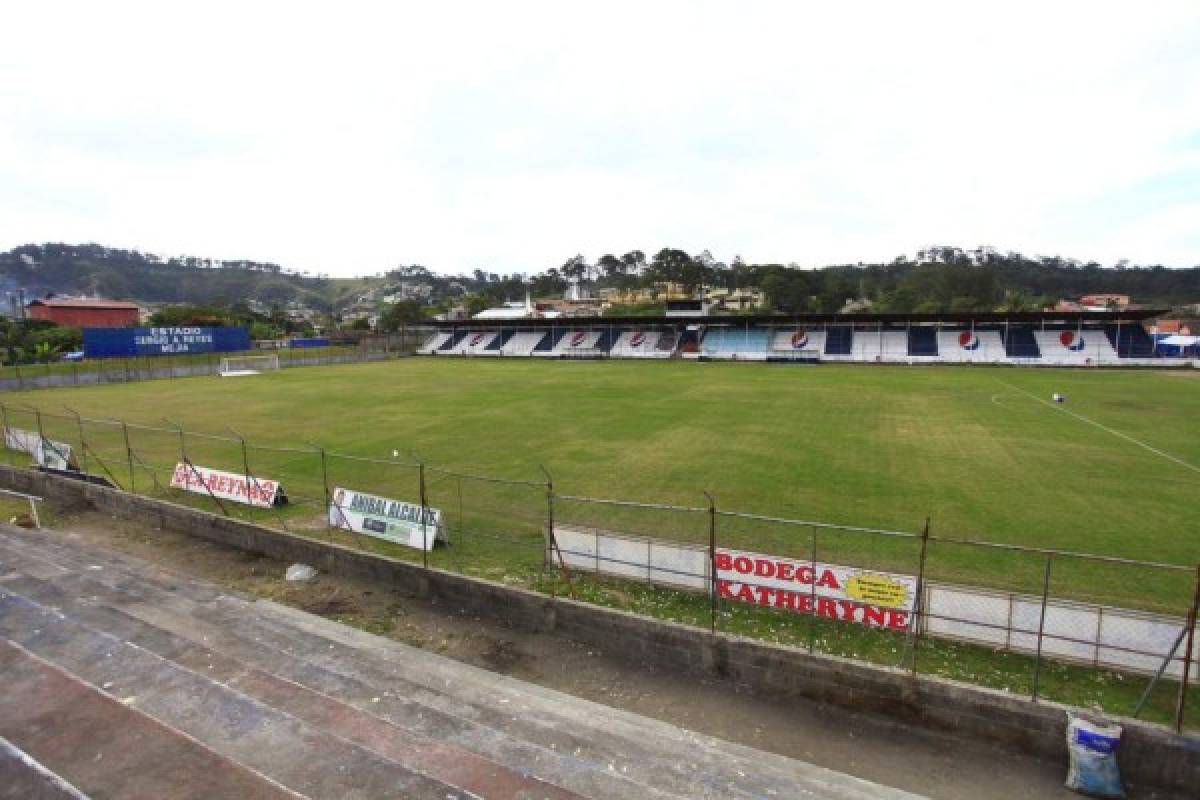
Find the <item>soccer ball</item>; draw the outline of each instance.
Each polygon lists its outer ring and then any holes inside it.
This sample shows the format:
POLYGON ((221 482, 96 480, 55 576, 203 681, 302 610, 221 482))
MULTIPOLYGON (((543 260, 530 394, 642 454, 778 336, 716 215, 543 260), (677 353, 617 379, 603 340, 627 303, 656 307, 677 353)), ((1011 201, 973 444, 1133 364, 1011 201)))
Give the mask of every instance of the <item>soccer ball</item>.
POLYGON ((1060 403, 1060 404, 1065 402, 1065 396, 1059 393, 1053 393, 1052 397, 1055 403, 1060 403))

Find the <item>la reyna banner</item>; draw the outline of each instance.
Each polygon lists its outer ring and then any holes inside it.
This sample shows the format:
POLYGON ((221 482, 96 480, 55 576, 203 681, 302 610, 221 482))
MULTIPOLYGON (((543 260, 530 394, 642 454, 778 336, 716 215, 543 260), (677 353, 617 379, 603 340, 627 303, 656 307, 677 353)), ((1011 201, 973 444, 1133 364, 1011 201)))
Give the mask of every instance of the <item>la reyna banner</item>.
POLYGON ((87 358, 127 356, 172 355, 174 354, 243 351, 251 348, 248 330, 243 327, 210 327, 176 326, 171 327, 123 328, 83 328, 84 353, 87 358))
POLYGON ((5 427, 4 442, 7 449, 30 454, 37 465, 57 470, 68 470, 74 468, 73 452, 69 444, 46 439, 37 432, 5 427))
POLYGON ((836 565, 793 560, 755 553, 731 550, 718 550, 715 554, 718 595, 723 598, 870 626, 908 630, 917 592, 917 579, 912 576, 883 573, 836 565))
POLYGON ((432 550, 437 539, 445 537, 442 527, 442 512, 438 509, 425 507, 423 515, 421 506, 336 487, 329 510, 329 521, 332 526, 376 537, 418 549, 432 550))
POLYGON ((185 463, 177 463, 170 482, 171 487, 201 494, 210 494, 218 498, 262 508, 269 508, 287 503, 287 497, 278 481, 222 471, 185 463))

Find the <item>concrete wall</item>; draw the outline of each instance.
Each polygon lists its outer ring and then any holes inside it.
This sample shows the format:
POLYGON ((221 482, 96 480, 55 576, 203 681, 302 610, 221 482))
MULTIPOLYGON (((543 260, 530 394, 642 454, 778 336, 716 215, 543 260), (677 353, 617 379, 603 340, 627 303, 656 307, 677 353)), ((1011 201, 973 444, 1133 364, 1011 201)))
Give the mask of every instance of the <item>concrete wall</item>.
MULTIPOLYGON (((524 629, 553 633, 643 663, 684 673, 715 675, 779 697, 799 696, 851 709, 887 715, 908 725, 934 729, 1027 752, 1065 765, 1066 761, 1064 706, 1046 702, 1035 703, 1004 693, 743 638, 536 593, 300 537, 178 505, 19 468, 0 466, 0 485, 44 497, 55 505, 78 508, 86 507, 289 562, 305 562, 331 574, 364 577, 524 629)), ((1121 770, 1129 782, 1187 793, 1200 784, 1200 736, 1177 735, 1160 726, 1122 718, 1125 734, 1120 753, 1121 770)))

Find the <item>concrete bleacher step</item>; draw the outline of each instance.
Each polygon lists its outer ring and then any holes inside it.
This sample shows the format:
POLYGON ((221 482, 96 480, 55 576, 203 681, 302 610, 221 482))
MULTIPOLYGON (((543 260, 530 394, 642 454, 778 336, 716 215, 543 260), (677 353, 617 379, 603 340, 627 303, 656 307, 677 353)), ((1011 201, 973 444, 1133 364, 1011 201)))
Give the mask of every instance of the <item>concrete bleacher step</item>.
MULTIPOLYGON (((551 765, 555 771, 565 768, 560 777, 593 795, 622 796, 632 791, 628 782, 644 775, 659 784, 674 783, 686 794, 702 764, 696 763, 696 734, 688 734, 679 752, 668 752, 665 757, 628 760, 628 738, 615 737, 607 730, 594 730, 585 737, 564 734, 582 724, 596 726, 595 713, 583 719, 557 719, 554 707, 533 708, 519 696, 487 696, 480 698, 476 707, 457 705, 454 700, 415 684, 404 690, 394 678, 388 685, 436 709, 467 716, 489 717, 483 721, 494 727, 452 732, 446 720, 426 711, 420 724, 433 727, 431 732, 466 737, 470 746, 487 748, 497 741, 497 730, 520 728, 522 734, 551 748, 539 757, 503 748, 495 755, 511 760, 518 757, 541 768, 558 753, 565 753, 564 764, 551 765), (618 772, 622 779, 614 786, 596 785, 597 777, 579 769, 584 762, 601 778, 600 784, 613 783, 611 772, 618 772)), ((270 685, 261 675, 228 677, 220 659, 209 653, 185 654, 180 647, 163 641, 159 631, 137 633, 137 619, 122 618, 111 609, 85 605, 72 613, 95 619, 140 645, 172 650, 177 661, 199 661, 199 668, 211 674, 216 670, 230 685, 243 690, 249 685, 260 688, 270 685)), ((305 644, 286 628, 278 633, 290 650, 279 659, 271 659, 267 666, 294 678, 320 684, 324 691, 347 691, 358 704, 369 704, 375 689, 331 673, 321 674, 298 657, 301 650, 312 650, 324 657, 330 646, 327 639, 305 644)), ((9 586, 58 606, 69 602, 68 594, 91 598, 100 587, 95 581, 72 576, 68 584, 36 586, 32 581, 9 586)), ((227 652, 231 645, 223 627, 230 619, 247 618, 247 610, 233 607, 223 609, 221 625, 198 624, 194 613, 182 617, 190 632, 201 634, 208 645, 227 652)), ((252 640, 241 644, 261 656, 272 651, 273 632, 255 628, 252 640)), ((150 608, 161 623, 163 603, 177 602, 177 598, 142 598, 137 601, 143 614, 150 608)), ((630 730, 626 735, 642 737, 669 735, 678 730, 660 723, 658 731, 630 730)), ((734 764, 743 771, 763 772, 763 764, 734 764)), ((722 765, 732 760, 729 753, 712 754, 712 760, 722 765)), ((328 656, 335 664, 346 660, 343 647, 339 644, 338 653, 328 656)), ((449 675, 444 680, 462 690, 462 676, 449 675)), ((385 697, 384 707, 373 706, 383 715, 394 701, 385 697)), ((361 657, 353 658, 359 678, 364 668, 361 657)), ((301 620, 325 621, 295 611, 301 620)), ((359 634, 369 645, 377 637, 359 634)), ((407 670, 421 675, 425 670, 419 664, 417 670, 407 670)), ((419 650, 416 654, 438 659, 419 650)), ((291 609, 274 607, 285 614, 291 609)), ((598 707, 617 716, 621 713, 598 707)), ((125 609, 137 615, 138 608, 125 609)), ((655 793, 642 789, 646 797, 655 793)), ((352 634, 357 632, 332 626, 352 634)))
POLYGON ((794 761, 721 741, 491 673, 282 606, 235 596, 211 585, 164 572, 130 557, 81 547, 44 534, 3 529, 0 538, 0 635, 21 641, 88 681, 114 682, 111 658, 122 660, 122 673, 207 698, 208 702, 172 710, 164 700, 171 693, 135 693, 134 707, 199 738, 237 753, 262 737, 261 726, 295 746, 310 768, 260 758, 248 765, 305 794, 350 796, 406 781, 405 796, 454 796, 461 787, 486 797, 565 797, 774 796, 850 798, 911 796, 794 761), (216 698, 218 709, 236 709, 241 726, 235 736, 222 721, 201 720, 216 698), (346 762, 357 764, 354 773, 373 773, 370 789, 337 778, 346 762), (311 769, 336 775, 322 783, 311 769), (106 654, 98 665, 89 664, 88 655, 106 654))
POLYGON ((185 798, 239 797, 251 799, 293 798, 297 795, 206 747, 194 739, 161 724, 14 643, 0 640, 0 672, 4 677, 4 688, 0 695, 0 734, 9 741, 0 758, 0 797, 46 797, 79 798, 93 792, 126 797, 162 797, 185 798), (70 782, 61 775, 70 774, 70 782))
MULTIPOLYGON (((197 618, 207 623, 206 643, 219 649, 228 649, 232 643, 214 644, 215 631, 228 631, 235 626, 253 640, 242 644, 252 651, 243 657, 264 658, 271 649, 283 655, 261 665, 296 680, 319 681, 323 691, 332 691, 333 672, 346 663, 344 648, 355 648, 354 679, 370 678, 373 685, 387 683, 430 708, 494 728, 520 732, 523 738, 540 743, 559 753, 571 753, 574 769, 585 760, 603 773, 611 763, 625 778, 677 785, 685 794, 698 773, 707 775, 712 782, 737 782, 754 791, 767 791, 795 783, 794 762, 591 703, 563 702, 565 695, 454 662, 282 606, 261 602, 249 604, 239 598, 222 597, 209 607, 193 609, 179 618, 193 628, 197 618), (656 751, 629 760, 628 741, 657 741, 656 751), (299 669, 297 658, 327 671, 323 676, 299 669), (396 674, 396 649, 403 651, 404 674, 396 674)), ((341 685, 352 701, 361 703, 374 689, 341 685)), ((146 604, 146 608, 160 609, 175 598, 167 597, 146 604)), ((481 746, 478 736, 468 740, 469 746, 481 746)), ((72 587, 72 591, 87 593, 86 587, 72 587)), ((146 610, 125 609, 134 615, 146 610)))
POLYGON ((0 800, 29 800, 33 798, 40 800, 87 800, 87 796, 4 738, 0 736, 0 800))
MULTIPOLYGON (((287 680, 244 664, 213 648, 200 645, 117 610, 112 588, 90 578, 71 574, 53 584, 26 577, 9 577, 0 582, 0 633, 9 634, 14 601, 23 600, 55 608, 67 618, 112 632, 117 640, 157 655, 326 731, 332 730, 348 739, 412 766, 478 790, 487 789, 486 797, 569 797, 576 796, 529 777, 519 775, 461 748, 443 746, 438 741, 391 727, 382 732, 383 720, 287 680), (421 758, 408 760, 416 752, 421 758), (6 594, 10 607, 4 608, 6 594)), ((172 627, 186 626, 196 638, 209 640, 206 645, 229 639, 220 628, 193 619, 173 619, 172 627)), ((178 598, 161 598, 141 592, 131 603, 147 611, 158 606, 157 617, 172 618, 169 606, 185 602, 178 598)), ((424 728, 435 735, 454 725, 414 705, 424 728)), ((293 655, 286 655, 275 664, 280 669, 313 677, 311 669, 293 655)), ((359 686, 359 694, 368 705, 377 688, 359 686)), ((242 648, 262 651, 262 644, 243 641, 242 648)), ((0 563, 12 561, 9 553, 0 551, 0 563)), ((103 572, 114 578, 109 567, 103 572)), ((489 735, 504 738, 494 730, 489 735)))
POLYGON ((366 749, 314 727, 229 686, 106 633, 75 622, 66 615, 9 592, 0 592, 0 635, 91 686, 100 687, 120 701, 176 732, 190 736, 226 758, 308 797, 365 797, 398 796, 426 798, 468 797, 453 786, 432 780, 366 749))

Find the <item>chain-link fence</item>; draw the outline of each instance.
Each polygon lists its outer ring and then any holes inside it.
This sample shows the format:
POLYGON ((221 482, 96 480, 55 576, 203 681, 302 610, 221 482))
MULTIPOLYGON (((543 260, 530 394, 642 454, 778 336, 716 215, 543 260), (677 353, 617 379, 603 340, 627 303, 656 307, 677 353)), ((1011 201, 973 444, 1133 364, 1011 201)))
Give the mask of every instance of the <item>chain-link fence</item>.
POLYGON ((368 455, 329 450, 314 442, 270 443, 247 440, 233 425, 222 431, 198 431, 170 418, 149 426, 0 403, 8 464, 52 466, 110 482, 115 487, 422 564, 790 646, 1168 723, 1178 728, 1199 724, 1197 605, 1200 600, 1200 568, 970 540, 938 533, 933 519, 904 532, 777 517, 721 508, 715 495, 697 491, 697 505, 687 506, 573 495, 544 468, 536 476, 495 476, 429 463, 412 451, 368 455), (354 495, 419 512, 419 534, 410 542, 350 518, 359 511, 343 498, 354 495))
POLYGON ((242 355, 278 355, 280 368, 325 365, 383 360, 413 353, 425 334, 415 330, 401 334, 367 337, 352 345, 306 348, 286 348, 229 353, 218 352, 86 359, 82 361, 0 366, 0 390, 9 391, 77 386, 214 375, 220 371, 222 357, 242 355))

